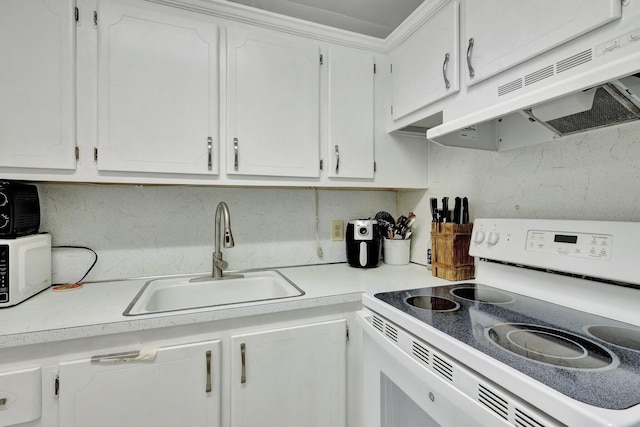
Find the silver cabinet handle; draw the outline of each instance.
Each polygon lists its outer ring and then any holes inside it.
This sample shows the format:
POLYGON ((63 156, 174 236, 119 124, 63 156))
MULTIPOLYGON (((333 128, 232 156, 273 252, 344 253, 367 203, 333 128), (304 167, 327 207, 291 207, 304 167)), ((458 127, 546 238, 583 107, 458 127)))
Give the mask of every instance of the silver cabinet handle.
POLYGON ((236 138, 233 139, 234 149, 234 170, 236 170, 236 172, 239 168, 239 156, 238 139, 236 138))
POLYGON ((208 137, 207 139, 208 155, 208 170, 211 171, 212 169, 212 137, 208 137))
POLYGON ((241 343, 240 347, 241 349, 241 384, 245 384, 246 382, 246 348, 245 343, 241 343))
POLYGON ((336 165, 335 172, 338 173, 339 171, 339 166, 340 160, 339 147, 340 146, 336 145, 335 146, 336 165))
POLYGON ((468 67, 469 75, 470 78, 474 78, 475 74, 475 71, 472 65, 471 58, 473 50, 474 44, 474 38, 470 38, 469 41, 467 52, 467 63, 468 67))
POLYGON ((140 356, 140 351, 129 351, 127 352, 115 353, 111 354, 99 355, 91 357, 90 362, 92 364, 96 364, 108 362, 126 362, 134 360, 140 356))
POLYGON ((205 388, 206 393, 210 393, 212 391, 211 370, 211 351, 206 351, 206 390, 205 388))
POLYGON ((448 78, 447 77, 447 69, 450 57, 449 53, 447 53, 446 52, 442 71, 446 89, 450 89, 450 82, 448 78))

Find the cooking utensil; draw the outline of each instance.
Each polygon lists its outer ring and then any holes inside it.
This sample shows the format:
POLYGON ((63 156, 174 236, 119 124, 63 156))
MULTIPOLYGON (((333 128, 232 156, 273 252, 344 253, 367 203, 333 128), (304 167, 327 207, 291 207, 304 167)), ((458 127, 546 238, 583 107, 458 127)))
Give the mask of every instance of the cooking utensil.
POLYGON ((375 218, 381 228, 381 233, 384 238, 393 238, 394 231, 395 221, 394 217, 389 213, 384 211, 379 211, 381 212, 376 213, 375 218))

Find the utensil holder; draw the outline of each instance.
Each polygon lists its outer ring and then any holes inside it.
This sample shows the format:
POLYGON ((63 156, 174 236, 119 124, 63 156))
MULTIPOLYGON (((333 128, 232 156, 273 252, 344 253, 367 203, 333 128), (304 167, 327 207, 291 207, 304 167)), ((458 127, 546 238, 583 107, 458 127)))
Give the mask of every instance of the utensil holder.
POLYGON ((465 280, 473 278, 475 274, 474 258, 469 255, 469 250, 473 225, 472 223, 466 224, 444 223, 432 223, 431 231, 432 245, 432 275, 452 281, 465 280))
POLYGON ((410 261, 410 245, 411 239, 403 240, 383 239, 383 260, 385 264, 396 265, 407 265, 410 261))

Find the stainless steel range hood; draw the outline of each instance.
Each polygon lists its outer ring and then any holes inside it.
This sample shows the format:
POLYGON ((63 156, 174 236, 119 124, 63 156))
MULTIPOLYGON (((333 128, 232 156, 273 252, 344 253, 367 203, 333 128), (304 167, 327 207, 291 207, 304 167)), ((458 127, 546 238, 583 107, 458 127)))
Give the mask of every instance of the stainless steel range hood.
POLYGON ((637 120, 640 120, 640 73, 634 75, 566 96, 562 98, 535 106, 522 112, 533 121, 545 127, 558 136, 563 136, 637 120))

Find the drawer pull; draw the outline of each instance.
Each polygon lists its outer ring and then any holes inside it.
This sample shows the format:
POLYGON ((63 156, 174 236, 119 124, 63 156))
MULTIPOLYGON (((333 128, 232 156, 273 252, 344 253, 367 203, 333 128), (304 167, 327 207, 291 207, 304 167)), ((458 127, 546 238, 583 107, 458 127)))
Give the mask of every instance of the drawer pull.
POLYGON ((241 347, 240 345, 241 351, 241 384, 245 384, 246 382, 246 348, 245 343, 241 343, 241 347))
POLYGON ((212 391, 211 370, 211 351, 206 351, 206 393, 210 393, 212 391))

